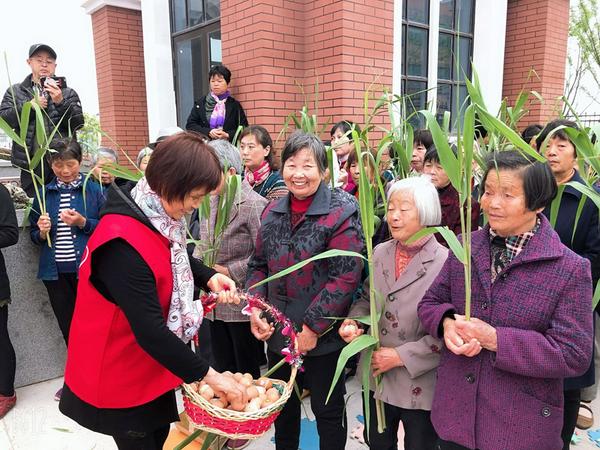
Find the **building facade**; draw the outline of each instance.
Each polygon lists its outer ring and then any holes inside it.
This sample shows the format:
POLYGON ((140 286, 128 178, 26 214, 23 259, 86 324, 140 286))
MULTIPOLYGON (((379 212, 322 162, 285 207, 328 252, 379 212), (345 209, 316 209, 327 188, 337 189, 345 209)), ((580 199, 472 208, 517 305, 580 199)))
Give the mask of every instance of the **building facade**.
MULTIPOLYGON (((287 116, 299 110, 306 101, 323 123, 347 119, 363 123, 364 92, 369 90, 375 98, 386 92, 409 95, 412 109, 430 107, 440 115, 449 110, 455 118, 466 95, 465 79, 471 77, 471 61, 477 71, 488 108, 496 111, 504 97, 513 98, 523 89, 538 91, 547 101, 543 104, 532 104, 528 122, 542 122, 553 116, 554 101, 563 91, 568 29, 569 0, 163 0, 88 0, 82 6, 92 15, 102 125, 126 151, 133 152, 155 137, 160 128, 177 124, 183 127, 195 100, 206 94, 208 87, 207 75, 211 65, 222 62, 232 70, 232 94, 242 102, 250 123, 263 125, 276 137, 283 127, 287 116)), ((385 125, 388 118, 383 114, 375 123, 385 125)))

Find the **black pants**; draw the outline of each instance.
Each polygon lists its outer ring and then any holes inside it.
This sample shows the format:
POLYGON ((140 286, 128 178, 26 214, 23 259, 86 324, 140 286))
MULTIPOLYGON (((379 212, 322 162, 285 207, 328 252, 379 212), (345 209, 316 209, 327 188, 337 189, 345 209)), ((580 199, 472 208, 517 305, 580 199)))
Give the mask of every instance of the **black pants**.
MULTIPOLYGON (((300 393, 304 387, 310 390, 311 408, 316 418, 317 428, 319 436, 319 445, 321 450, 344 450, 347 437, 347 429, 344 398, 345 390, 345 382, 343 374, 336 385, 327 404, 325 402, 332 381, 340 351, 336 351, 327 355, 306 357, 304 361, 304 372, 299 372, 296 380, 300 393)), ((301 408, 300 401, 296 393, 293 393, 275 422, 275 442, 277 450, 297 450, 299 446, 301 415, 301 408)), ((271 375, 272 378, 288 380, 290 375, 290 366, 285 364, 271 375)), ((269 368, 279 362, 282 356, 268 350, 267 355, 269 368)))
MULTIPOLYGON (((398 450, 398 432, 400 420, 403 423, 405 432, 404 443, 404 450, 436 450, 436 445, 438 438, 430 419, 430 411, 405 409, 384 403, 384 410, 386 422, 386 427, 382 434, 378 433, 377 424, 377 416, 375 408, 375 401, 372 391, 369 394, 370 413, 369 426, 369 435, 365 426, 364 434, 365 440, 371 449, 378 450, 398 450)), ((362 416, 366 417, 366 413, 362 416)))
POLYGON ((563 441, 563 450, 569 450, 570 446, 571 438, 574 432, 577 420, 580 405, 581 395, 581 389, 565 390, 564 393, 564 414, 563 427, 561 433, 561 437, 563 441))
POLYGON ((162 450, 169 433, 170 425, 167 425, 152 432, 145 433, 143 432, 130 432, 129 435, 121 436, 113 436, 119 450, 162 450))
POLYGON ((57 280, 45 280, 43 281, 48 293, 51 305, 66 344, 68 344, 68 339, 69 331, 74 310, 77 288, 77 273, 59 273, 57 280))
POLYGON ((256 338, 251 334, 249 322, 227 322, 219 320, 210 321, 211 344, 212 353, 215 363, 215 369, 220 372, 227 371, 235 372, 250 373, 255 379, 260 377, 260 362, 257 358, 257 351, 256 338))
POLYGON ((437 450, 472 450, 467 447, 451 442, 438 439, 437 448, 437 450))
POLYGON ((6 396, 10 396, 14 395, 14 385, 16 366, 16 358, 14 348, 9 337, 7 325, 8 319, 8 305, 0 306, 0 358, 1 362, 0 367, 0 395, 6 396))

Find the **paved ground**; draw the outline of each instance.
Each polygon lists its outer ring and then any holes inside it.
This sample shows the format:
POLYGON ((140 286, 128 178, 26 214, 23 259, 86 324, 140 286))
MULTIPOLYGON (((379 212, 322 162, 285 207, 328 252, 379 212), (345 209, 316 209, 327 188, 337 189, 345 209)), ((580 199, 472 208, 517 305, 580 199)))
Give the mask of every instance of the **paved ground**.
MULTIPOLYGON (((0 450, 116 450, 113 440, 106 436, 88 431, 64 416, 58 411, 57 404, 53 399, 53 395, 62 384, 61 378, 25 387, 17 390, 18 404, 0 423, 0 450)), ((301 442, 301 450, 318 450, 316 429, 307 399, 305 404, 309 417, 303 420, 301 442)), ((358 422, 357 417, 361 414, 360 403, 360 387, 354 379, 347 383, 347 391, 353 393, 348 402, 348 417, 351 430, 358 422)), ((247 448, 251 450, 263 450, 274 449, 271 432, 254 442, 247 448)), ((590 440, 585 432, 579 432, 582 437, 582 441, 572 446, 572 450, 588 450, 599 449, 590 440)), ((367 447, 349 438, 346 448, 350 450, 366 449, 367 447)), ((592 404, 596 417, 600 418, 600 400, 592 404)), ((190 446, 185 449, 190 450, 200 449, 200 445, 190 446)), ((592 429, 596 430, 600 425, 600 419, 592 429)), ((171 450, 173 445, 165 446, 165 450, 171 450)), ((178 441, 173 432, 172 440, 178 441)), ((403 448, 400 440, 399 450, 403 448)))

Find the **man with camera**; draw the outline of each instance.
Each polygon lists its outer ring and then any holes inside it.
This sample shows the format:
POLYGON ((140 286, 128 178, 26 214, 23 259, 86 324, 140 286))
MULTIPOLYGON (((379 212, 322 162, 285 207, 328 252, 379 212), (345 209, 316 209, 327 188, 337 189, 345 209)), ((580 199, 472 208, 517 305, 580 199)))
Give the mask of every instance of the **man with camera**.
MULTIPOLYGON (((15 84, 8 88, 0 105, 0 116, 20 135, 20 126, 27 126, 26 143, 26 149, 14 142, 12 147, 11 160, 14 165, 26 170, 21 170, 21 185, 30 197, 34 197, 34 185, 30 174, 27 170, 29 166, 28 157, 32 158, 38 148, 38 142, 36 138, 36 119, 35 112, 32 108, 29 124, 19 124, 20 115, 24 104, 31 100, 37 103, 44 111, 43 117, 46 132, 48 136, 58 124, 58 131, 54 134, 54 139, 71 136, 84 122, 80 100, 75 90, 67 87, 65 78, 55 76, 57 54, 51 47, 45 44, 35 44, 30 47, 27 62, 31 69, 31 74, 27 76, 23 82, 15 84)), ((35 173, 41 177, 43 164, 44 185, 52 179, 53 174, 45 157, 35 169, 35 173)))

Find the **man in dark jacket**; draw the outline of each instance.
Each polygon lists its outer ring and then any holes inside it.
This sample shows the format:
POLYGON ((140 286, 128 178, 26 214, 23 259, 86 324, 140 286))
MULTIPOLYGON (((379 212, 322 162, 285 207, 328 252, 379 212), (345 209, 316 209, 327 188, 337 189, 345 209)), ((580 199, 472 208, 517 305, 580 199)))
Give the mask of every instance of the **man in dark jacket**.
MULTIPOLYGON (((50 134, 58 124, 58 130, 55 134, 55 138, 67 137, 84 124, 84 120, 80 101, 76 91, 66 86, 66 81, 61 87, 57 81, 51 78, 55 75, 57 54, 51 47, 45 44, 35 44, 30 47, 27 62, 31 69, 31 74, 26 77, 23 82, 12 85, 6 92, 0 105, 0 115, 16 132, 20 133, 19 119, 24 104, 33 99, 45 111, 44 122, 46 133, 50 134), (43 87, 41 83, 42 77, 46 79, 43 87)), ((32 110, 27 128, 25 149, 13 141, 11 160, 15 166, 25 169, 29 168, 29 159, 33 157, 37 148, 35 114, 32 110)), ((30 197, 34 197, 34 188, 30 173, 26 170, 21 170, 21 185, 30 197)), ((41 176, 43 164, 44 176, 44 184, 48 183, 53 176, 47 161, 43 161, 35 170, 37 174, 41 176)))

